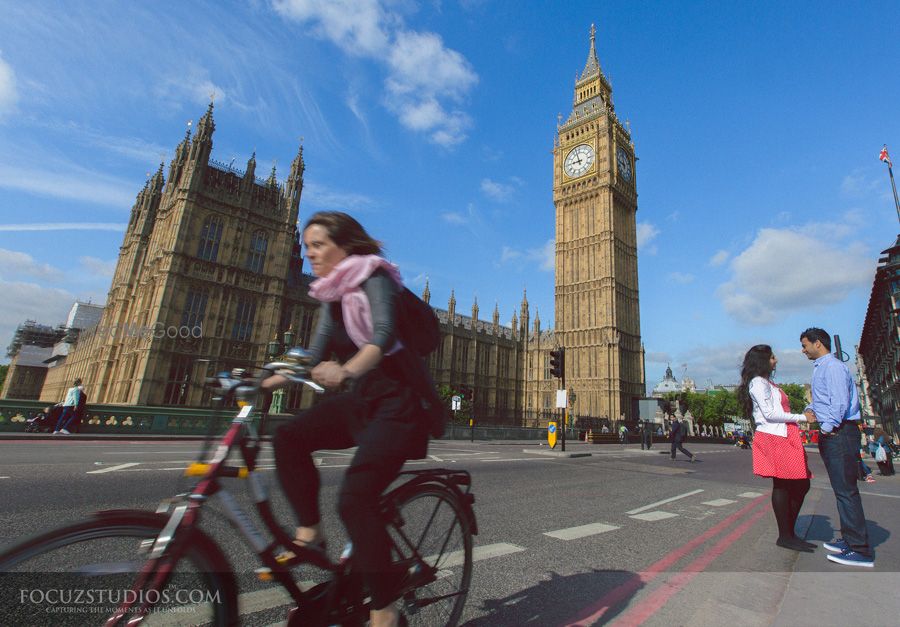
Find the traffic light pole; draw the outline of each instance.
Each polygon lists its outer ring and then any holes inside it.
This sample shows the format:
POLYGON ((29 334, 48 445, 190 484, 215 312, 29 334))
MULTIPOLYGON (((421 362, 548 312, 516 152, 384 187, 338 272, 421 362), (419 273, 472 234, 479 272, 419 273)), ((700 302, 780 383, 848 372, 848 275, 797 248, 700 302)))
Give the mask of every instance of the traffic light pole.
MULTIPOLYGON (((564 407, 562 411, 563 412, 562 429, 562 442, 561 440, 562 447, 561 449, 564 453, 566 450, 566 441, 567 419, 567 407, 564 407)), ((566 389, 565 380, 565 370, 564 365, 563 367, 561 380, 562 384, 562 389, 565 390, 566 389)), ((563 365, 564 364, 564 351, 562 354, 563 365)), ((565 404, 568 405, 568 399, 565 404)))

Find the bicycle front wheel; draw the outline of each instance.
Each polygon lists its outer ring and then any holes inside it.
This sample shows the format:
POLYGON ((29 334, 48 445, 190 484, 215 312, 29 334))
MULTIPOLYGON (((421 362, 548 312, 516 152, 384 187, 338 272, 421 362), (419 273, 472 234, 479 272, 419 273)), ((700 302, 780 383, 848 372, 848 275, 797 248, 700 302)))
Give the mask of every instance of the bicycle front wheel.
POLYGON ((454 626, 458 623, 464 607, 472 575, 472 531, 456 496, 446 489, 430 484, 423 484, 397 496, 396 504, 400 521, 388 526, 398 556, 396 560, 411 571, 407 574, 409 584, 401 600, 403 611, 410 625, 420 625, 424 627, 454 626), (424 562, 431 575, 423 578, 420 570, 424 562))
POLYGON ((135 584, 139 573, 146 563, 148 547, 165 526, 166 517, 144 512, 116 512, 42 534, 4 551, 0 556, 0 575, 4 584, 0 587, 0 604, 7 624, 36 625, 101 625, 106 624, 183 625, 209 624, 219 626, 237 624, 236 587, 233 575, 225 566, 211 541, 199 531, 195 533, 183 558, 175 563, 163 589, 136 589, 135 584), (132 601, 135 611, 116 622, 110 621, 119 608, 132 601), (141 622, 137 610, 144 602, 152 606, 141 622))

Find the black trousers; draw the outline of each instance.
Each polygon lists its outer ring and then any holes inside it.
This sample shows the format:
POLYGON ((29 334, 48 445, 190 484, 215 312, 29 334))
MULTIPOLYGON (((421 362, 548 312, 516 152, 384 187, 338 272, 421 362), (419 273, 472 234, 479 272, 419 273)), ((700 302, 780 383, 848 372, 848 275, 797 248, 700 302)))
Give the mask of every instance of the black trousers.
POLYGON ((384 448, 379 445, 378 431, 391 432, 391 422, 387 416, 403 414, 403 407, 391 408, 391 399, 379 405, 382 415, 367 416, 369 406, 353 394, 342 394, 324 400, 277 430, 273 442, 279 481, 302 526, 312 526, 321 521, 318 498, 320 479, 310 453, 322 449, 343 449, 359 445, 339 491, 338 510, 353 545, 353 562, 368 586, 376 609, 384 608, 395 599, 394 591, 397 574, 390 571, 390 539, 379 511, 378 504, 383 491, 396 478, 406 459, 402 454, 384 454, 384 448))
POLYGON ((671 443, 671 458, 674 460, 676 457, 676 449, 680 451, 689 457, 694 457, 688 450, 683 447, 683 440, 673 440, 671 443))

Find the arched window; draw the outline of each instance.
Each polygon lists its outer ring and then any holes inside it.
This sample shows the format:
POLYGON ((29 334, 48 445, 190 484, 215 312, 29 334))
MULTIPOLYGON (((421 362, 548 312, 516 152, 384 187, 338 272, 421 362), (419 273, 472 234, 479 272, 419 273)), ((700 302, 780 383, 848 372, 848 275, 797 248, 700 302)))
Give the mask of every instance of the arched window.
POLYGON ((222 233, 222 223, 221 219, 215 216, 208 216, 204 223, 201 232, 197 256, 203 260, 212 261, 216 261, 220 241, 222 233))
POLYGON ((246 263, 246 268, 252 272, 261 273, 264 266, 267 247, 267 233, 261 229, 253 233, 251 240, 246 263))

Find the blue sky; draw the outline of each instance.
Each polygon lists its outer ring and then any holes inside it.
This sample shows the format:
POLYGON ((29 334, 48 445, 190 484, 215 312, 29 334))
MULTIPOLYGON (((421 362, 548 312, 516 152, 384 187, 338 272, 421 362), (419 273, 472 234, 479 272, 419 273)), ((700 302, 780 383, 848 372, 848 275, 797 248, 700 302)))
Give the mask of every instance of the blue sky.
POLYGON ((613 87, 616 112, 631 123, 638 161, 641 313, 649 383, 659 381, 668 361, 680 380, 684 368, 700 384, 734 382, 742 354, 752 343, 770 342, 781 357, 780 379, 807 381, 810 366, 798 351, 798 332, 813 324, 840 334, 848 353, 859 339, 878 253, 892 243, 899 229, 885 167, 876 158, 884 142, 900 157, 900 124, 897 119, 900 6, 896 3, 531 2, 371 0, 261 0, 244 2, 0 2, 0 225, 0 346, 6 347, 15 325, 27 318, 57 325, 75 298, 104 302, 130 207, 142 185, 216 95, 213 159, 243 168, 254 149, 263 176, 275 162, 282 180, 302 136, 307 167, 301 219, 320 209, 347 209, 387 244, 388 254, 417 290, 429 276, 433 303, 444 307, 454 288, 458 310, 467 313, 477 296, 482 318, 489 319, 496 303, 506 324, 518 308, 524 287, 545 328, 553 322, 552 148, 557 115, 571 110, 574 78, 585 64, 590 24, 596 22, 598 57, 613 87))

